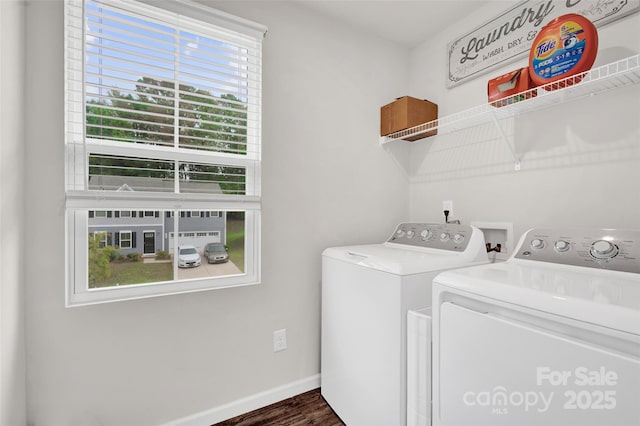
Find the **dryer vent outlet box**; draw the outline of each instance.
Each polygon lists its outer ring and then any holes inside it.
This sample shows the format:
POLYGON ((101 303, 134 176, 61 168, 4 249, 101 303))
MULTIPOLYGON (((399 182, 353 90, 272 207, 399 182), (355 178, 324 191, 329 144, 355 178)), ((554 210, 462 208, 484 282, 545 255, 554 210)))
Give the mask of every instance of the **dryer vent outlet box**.
POLYGON ((471 222, 470 225, 480 229, 484 235, 485 242, 492 251, 489 252, 489 257, 492 261, 499 260, 501 261, 506 260, 511 256, 513 249, 513 224, 509 222, 471 222), (494 250, 500 243, 500 252, 494 250))

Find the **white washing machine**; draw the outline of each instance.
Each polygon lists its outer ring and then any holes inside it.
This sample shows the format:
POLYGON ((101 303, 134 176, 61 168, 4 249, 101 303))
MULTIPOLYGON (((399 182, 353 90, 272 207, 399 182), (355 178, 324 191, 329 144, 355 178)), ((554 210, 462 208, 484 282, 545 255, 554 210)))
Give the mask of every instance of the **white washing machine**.
POLYGON ((433 282, 433 426, 640 426, 640 231, 606 230, 567 230, 533 229, 524 235, 509 261, 442 273, 433 282))
POLYGON ((406 421, 406 319, 408 310, 431 306, 432 280, 437 273, 449 269, 489 262, 482 232, 476 228, 454 224, 406 223, 399 225, 389 239, 381 244, 328 248, 323 252, 322 277, 321 394, 336 413, 349 426, 404 426, 406 421))

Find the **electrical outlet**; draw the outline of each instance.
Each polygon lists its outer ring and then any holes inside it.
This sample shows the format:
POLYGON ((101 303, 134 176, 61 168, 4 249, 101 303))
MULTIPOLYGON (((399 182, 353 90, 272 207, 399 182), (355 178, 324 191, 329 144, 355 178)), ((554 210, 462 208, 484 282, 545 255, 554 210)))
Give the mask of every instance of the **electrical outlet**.
POLYGON ((287 348, 286 329, 280 329, 282 330, 277 330, 273 332, 273 352, 277 352, 286 350, 287 348))
POLYGON ((443 208, 442 209, 443 211, 448 210, 449 212, 449 218, 452 218, 453 216, 453 201, 451 200, 445 200, 447 201, 443 201, 442 204, 443 208))

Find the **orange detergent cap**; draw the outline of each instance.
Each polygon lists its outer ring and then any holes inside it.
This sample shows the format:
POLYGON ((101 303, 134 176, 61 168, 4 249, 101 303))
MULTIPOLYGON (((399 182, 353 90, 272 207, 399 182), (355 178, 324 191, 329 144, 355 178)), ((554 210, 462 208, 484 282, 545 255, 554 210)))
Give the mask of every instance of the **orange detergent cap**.
POLYGON ((598 46, 598 38, 596 29, 592 22, 581 15, 575 14, 567 14, 556 18, 548 23, 535 38, 529 56, 529 72, 532 82, 537 86, 546 84, 578 74, 575 78, 566 80, 556 85, 551 85, 547 90, 552 90, 565 85, 571 85, 578 82, 582 79, 582 74, 591 68, 596 58, 598 46))

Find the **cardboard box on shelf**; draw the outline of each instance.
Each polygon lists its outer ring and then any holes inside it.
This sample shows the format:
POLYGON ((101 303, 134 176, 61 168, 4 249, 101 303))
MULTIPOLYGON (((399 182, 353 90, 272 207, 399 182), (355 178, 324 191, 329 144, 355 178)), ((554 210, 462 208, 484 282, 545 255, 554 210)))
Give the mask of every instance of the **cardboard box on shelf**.
MULTIPOLYGON (((438 118, 438 108, 437 104, 408 96, 404 96, 396 99, 395 101, 381 107, 381 137, 422 124, 430 122, 438 118)), ((402 139, 413 141, 437 134, 437 129, 432 130, 402 139)))

